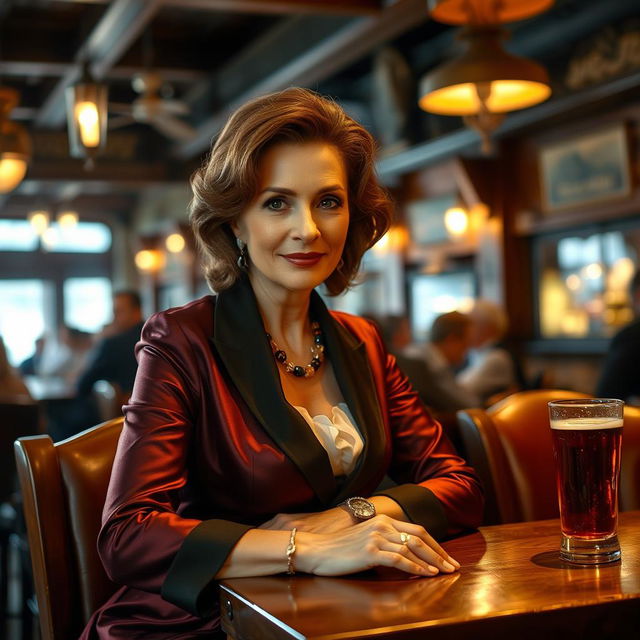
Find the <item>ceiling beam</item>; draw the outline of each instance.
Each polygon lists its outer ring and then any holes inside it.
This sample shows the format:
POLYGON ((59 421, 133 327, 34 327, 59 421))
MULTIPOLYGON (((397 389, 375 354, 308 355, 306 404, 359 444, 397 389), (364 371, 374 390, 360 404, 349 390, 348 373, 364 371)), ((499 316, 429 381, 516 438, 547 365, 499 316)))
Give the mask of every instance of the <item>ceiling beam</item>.
MULTIPOLYGON (((0 60, 0 75, 4 76, 41 78, 46 77, 61 77, 71 71, 77 71, 78 65, 74 63, 39 61, 0 60)), ((208 75, 202 71, 185 68, 167 68, 159 66, 154 66, 154 71, 161 75, 166 82, 175 82, 192 83, 200 81, 208 75)), ((118 66, 110 69, 104 76, 104 80, 130 80, 134 75, 149 70, 143 67, 125 66, 118 66)))
MULTIPOLYGON (((197 128, 197 133, 192 141, 178 146, 173 150, 177 158, 189 158, 202 152, 208 147, 213 136, 217 134, 232 111, 248 100, 259 95, 282 89, 292 85, 313 86, 367 54, 375 48, 427 20, 427 9, 424 0, 396 0, 376 16, 353 19, 339 30, 293 58, 286 64, 273 66, 270 73, 264 75, 256 81, 239 87, 236 96, 197 128)), ((243 58, 246 69, 263 65, 265 52, 258 57, 257 52, 243 58)), ((231 68, 221 70, 222 75, 231 68)))
MULTIPOLYGON (((384 0, 163 0, 165 6, 212 11, 223 11, 235 13, 264 14, 312 14, 353 15, 372 14, 380 11, 384 0)), ((89 4, 103 4, 111 0, 81 0, 89 4)), ((68 2, 78 2, 78 0, 58 0, 68 2)))
POLYGON ((64 95, 66 88, 78 79, 80 74, 79 64, 85 61, 89 63, 91 72, 97 79, 101 79, 136 39, 154 16, 162 4, 161 0, 114 0, 77 53, 75 59, 78 66, 69 69, 61 78, 42 106, 36 119, 36 126, 44 128, 55 128, 61 126, 65 117, 64 95))
POLYGON ((236 13, 267 14, 312 14, 351 15, 374 14, 380 12, 382 7, 380 0, 166 0, 167 5, 179 6, 180 8, 201 9, 212 11, 226 11, 236 13))

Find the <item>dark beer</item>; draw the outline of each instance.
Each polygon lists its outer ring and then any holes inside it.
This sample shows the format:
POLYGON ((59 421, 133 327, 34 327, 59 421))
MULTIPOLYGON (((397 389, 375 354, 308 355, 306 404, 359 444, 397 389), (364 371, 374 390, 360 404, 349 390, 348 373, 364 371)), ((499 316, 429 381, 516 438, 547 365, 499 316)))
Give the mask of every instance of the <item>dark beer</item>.
POLYGON ((615 534, 617 527, 617 508, 620 453, 623 420, 618 418, 602 417, 576 418, 551 421, 553 444, 556 461, 556 474, 562 533, 571 538, 603 539, 615 534))

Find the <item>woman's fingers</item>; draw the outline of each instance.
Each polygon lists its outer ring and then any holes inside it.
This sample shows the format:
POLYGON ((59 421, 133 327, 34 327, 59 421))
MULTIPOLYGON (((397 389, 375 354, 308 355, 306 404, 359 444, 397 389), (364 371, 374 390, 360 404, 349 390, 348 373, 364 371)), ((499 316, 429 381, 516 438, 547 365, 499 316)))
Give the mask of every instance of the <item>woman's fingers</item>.
MULTIPOLYGON (((376 555, 376 565, 390 567, 412 574, 432 577, 439 573, 438 569, 432 566, 426 565, 423 562, 407 557, 406 553, 401 550, 392 550, 380 549, 376 555)), ((416 557, 411 554, 413 558, 416 557)))
POLYGON ((413 555, 429 566, 435 567, 439 570, 448 573, 455 571, 456 567, 446 559, 448 556, 444 557, 431 547, 426 544, 420 537, 411 535, 404 532, 400 532, 399 536, 401 544, 405 547, 410 550, 413 555))
POLYGON ((432 536, 421 526, 410 523, 405 523, 400 523, 400 528, 423 542, 423 544, 431 549, 447 562, 452 565, 457 569, 460 568, 460 564, 446 552, 432 536))
POLYGON ((380 547, 381 550, 397 554, 405 558, 410 562, 422 568, 421 575, 435 575, 439 573, 439 567, 416 554, 411 548, 408 543, 402 543, 398 544, 391 541, 385 541, 380 547))

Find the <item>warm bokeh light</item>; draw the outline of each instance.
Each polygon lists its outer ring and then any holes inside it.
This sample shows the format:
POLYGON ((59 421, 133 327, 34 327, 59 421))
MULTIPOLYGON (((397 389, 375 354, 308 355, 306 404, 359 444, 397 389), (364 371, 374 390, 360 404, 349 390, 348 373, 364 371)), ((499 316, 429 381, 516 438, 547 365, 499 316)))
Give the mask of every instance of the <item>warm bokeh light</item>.
POLYGON ((391 252, 400 252, 405 249, 409 241, 409 236, 408 231, 405 226, 393 225, 387 232, 372 248, 375 254, 382 255, 391 252))
POLYGON ((445 212, 444 223, 447 231, 451 236, 458 237, 462 236, 467 232, 469 224, 469 217, 465 209, 458 207, 452 207, 445 212))
POLYGON ((597 279, 601 277, 603 273, 602 267, 599 263, 595 262, 587 265, 582 269, 584 276, 589 279, 597 279))
POLYGON ((96 104, 92 102, 85 101, 79 102, 75 105, 75 118, 78 124, 81 141, 84 146, 92 148, 98 147, 100 143, 100 123, 99 119, 98 108, 96 104))
POLYGON ((177 233, 173 233, 166 238, 165 244, 168 251, 172 253, 179 253, 184 249, 185 245, 185 239, 181 234, 177 233))
POLYGON ((27 161, 25 157, 4 153, 0 159, 0 193, 8 193, 17 187, 25 176, 27 168, 27 161))
POLYGON ((146 271, 148 272, 160 270, 164 265, 164 256, 160 251, 154 250, 141 250, 135 254, 135 265, 142 271, 146 271))
POLYGON ((567 287, 572 291, 578 291, 582 285, 582 281, 580 277, 576 274, 570 274, 566 279, 566 283, 567 287))
POLYGON ((28 217, 29 222, 35 233, 42 236, 47 229, 49 225, 49 213, 44 210, 38 210, 30 213, 28 217))
POLYGON ((41 237, 44 248, 49 249, 55 245, 58 239, 59 234, 59 230, 55 227, 49 226, 42 232, 41 237))
POLYGON ((78 214, 74 211, 67 210, 69 211, 64 211, 58 214, 57 219, 58 224, 63 228, 68 229, 76 226, 78 222, 78 214))
MULTIPOLYGON (((545 100, 551 95, 551 88, 544 83, 521 80, 497 80, 489 83, 489 93, 486 102, 487 109, 492 113, 504 113, 532 106, 545 100)), ((444 115, 474 115, 480 112, 481 104, 476 83, 468 82, 441 88, 425 95, 419 100, 419 104, 422 109, 428 112, 444 115)))

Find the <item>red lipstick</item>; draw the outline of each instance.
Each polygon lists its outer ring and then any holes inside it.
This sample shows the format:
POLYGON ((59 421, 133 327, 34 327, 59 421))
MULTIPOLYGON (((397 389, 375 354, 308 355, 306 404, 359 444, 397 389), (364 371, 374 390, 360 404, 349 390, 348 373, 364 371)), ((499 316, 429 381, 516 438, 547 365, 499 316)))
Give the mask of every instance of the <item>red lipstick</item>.
POLYGON ((301 252, 299 253, 284 254, 283 257, 292 264, 299 267, 311 267, 316 265, 325 254, 314 252, 301 252))

